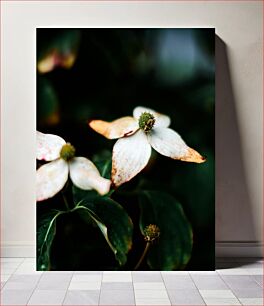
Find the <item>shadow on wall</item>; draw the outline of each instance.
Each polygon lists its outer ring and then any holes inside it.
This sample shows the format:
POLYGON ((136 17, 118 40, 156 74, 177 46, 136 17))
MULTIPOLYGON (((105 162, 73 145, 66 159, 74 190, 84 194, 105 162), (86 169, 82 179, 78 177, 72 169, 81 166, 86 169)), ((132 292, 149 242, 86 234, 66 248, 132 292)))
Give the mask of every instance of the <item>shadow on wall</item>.
POLYGON ((222 242, 256 241, 256 236, 252 211, 252 205, 249 194, 242 155, 241 138, 238 123, 236 107, 240 101, 235 101, 230 74, 228 56, 228 48, 222 40, 217 36, 215 36, 216 76, 216 134, 216 242, 222 242))

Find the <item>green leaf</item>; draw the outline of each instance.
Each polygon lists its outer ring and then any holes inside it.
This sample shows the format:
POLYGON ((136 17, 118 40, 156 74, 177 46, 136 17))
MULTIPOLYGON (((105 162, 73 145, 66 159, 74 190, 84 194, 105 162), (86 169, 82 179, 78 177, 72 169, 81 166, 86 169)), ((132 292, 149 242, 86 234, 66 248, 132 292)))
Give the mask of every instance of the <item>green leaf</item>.
POLYGON ((37 270, 49 270, 50 266, 50 252, 53 241, 55 236, 56 230, 56 219, 57 219, 59 215, 63 214, 65 212, 59 212, 55 211, 45 215, 38 220, 37 239, 37 270))
POLYGON ((111 249, 115 254, 116 252, 116 251, 115 247, 114 247, 109 239, 108 235, 108 231, 107 227, 103 223, 97 215, 95 215, 93 211, 88 208, 84 206, 79 206, 76 208, 80 211, 79 212, 84 209, 87 214, 88 212, 88 220, 86 215, 85 217, 81 212, 81 216, 84 217, 84 220, 88 221, 89 225, 90 223, 90 219, 94 221, 99 228, 106 240, 111 249))
POLYGON ((109 246, 114 253, 116 258, 120 265, 124 265, 126 263, 128 251, 132 248, 132 242, 133 224, 130 218, 126 212, 121 205, 109 198, 96 196, 98 197, 90 200, 86 198, 82 200, 78 206, 74 209, 78 209, 80 214, 87 213, 92 220, 96 223, 99 228, 104 236, 109 246))
POLYGON ((109 160, 102 161, 95 163, 102 177, 109 179, 110 179, 111 175, 112 161, 111 159, 107 159, 109 160))
POLYGON ((75 206, 81 205, 84 200, 88 201, 92 201, 96 198, 98 197, 98 193, 94 190, 84 190, 79 188, 74 185, 73 184, 72 189, 73 199, 75 206))
POLYGON ((160 229, 160 237, 157 242, 152 245, 148 254, 147 262, 151 269, 156 270, 168 270, 183 269, 190 259, 192 250, 192 228, 185 215, 181 206, 177 200, 170 195, 163 192, 153 191, 143 191, 139 196, 141 212, 140 219, 140 229, 142 233, 146 226, 150 224, 156 224, 160 229))
POLYGON ((93 160, 101 175, 102 176, 105 178, 110 179, 111 175, 112 161, 112 155, 110 151, 105 150, 95 155, 93 159, 93 160))

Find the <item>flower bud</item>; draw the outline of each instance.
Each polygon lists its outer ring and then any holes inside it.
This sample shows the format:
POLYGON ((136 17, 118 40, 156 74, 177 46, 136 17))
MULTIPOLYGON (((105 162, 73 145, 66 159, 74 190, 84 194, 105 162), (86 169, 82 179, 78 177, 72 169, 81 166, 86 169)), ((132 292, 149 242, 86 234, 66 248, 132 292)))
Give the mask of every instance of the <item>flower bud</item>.
POLYGON ((160 230, 158 226, 154 224, 149 224, 151 225, 146 226, 144 230, 144 237, 145 241, 150 242, 154 241, 156 239, 160 236, 160 230))

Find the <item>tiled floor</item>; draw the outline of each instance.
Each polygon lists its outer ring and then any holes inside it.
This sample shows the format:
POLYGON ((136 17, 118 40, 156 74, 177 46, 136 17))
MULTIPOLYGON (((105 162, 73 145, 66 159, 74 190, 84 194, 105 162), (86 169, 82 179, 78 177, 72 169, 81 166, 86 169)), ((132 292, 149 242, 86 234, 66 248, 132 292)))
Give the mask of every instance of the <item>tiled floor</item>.
POLYGON ((248 305, 263 305, 263 262, 256 259, 219 259, 217 264, 218 270, 210 272, 203 271, 187 272, 87 272, 35 272, 35 260, 31 258, 1 258, 1 305, 248 305))

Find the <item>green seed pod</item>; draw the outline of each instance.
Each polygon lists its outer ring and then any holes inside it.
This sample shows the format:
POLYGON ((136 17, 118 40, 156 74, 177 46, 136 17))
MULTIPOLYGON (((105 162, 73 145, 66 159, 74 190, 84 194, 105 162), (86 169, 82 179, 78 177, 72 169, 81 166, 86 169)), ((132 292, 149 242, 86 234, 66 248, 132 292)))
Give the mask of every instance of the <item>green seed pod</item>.
POLYGON ((66 161, 68 161, 72 159, 75 155, 75 149, 70 143, 66 143, 62 148, 60 152, 60 157, 66 161))

